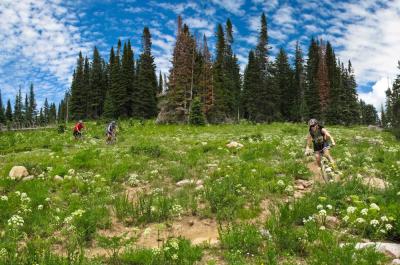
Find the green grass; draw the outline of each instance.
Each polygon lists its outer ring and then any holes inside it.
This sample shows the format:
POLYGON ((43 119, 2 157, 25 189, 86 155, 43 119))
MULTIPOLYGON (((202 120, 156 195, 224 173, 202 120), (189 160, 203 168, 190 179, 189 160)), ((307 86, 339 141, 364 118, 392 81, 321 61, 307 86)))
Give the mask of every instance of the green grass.
MULTIPOLYGON (((0 137, 0 221, 0 264, 193 264, 200 260, 205 249, 229 264, 295 264, 299 260, 312 264, 379 264, 383 257, 370 249, 358 251, 350 244, 345 248, 340 247, 341 243, 353 243, 363 238, 400 241, 400 163, 400 145, 390 133, 370 131, 363 127, 327 127, 338 143, 331 151, 342 173, 343 182, 317 186, 311 193, 301 199, 285 201, 291 192, 287 191, 296 179, 313 179, 303 156, 307 127, 301 124, 275 123, 267 125, 251 124, 206 126, 202 127, 169 125, 156 125, 151 121, 144 122, 126 121, 120 123, 116 145, 105 145, 104 124, 89 122, 83 139, 75 142, 71 132, 58 133, 57 129, 17 132, 1 132, 0 137), (179 251, 171 253, 168 240, 158 252, 133 243, 133 248, 121 248, 111 259, 91 258, 84 251, 97 242, 99 230, 111 229, 114 219, 131 228, 137 226, 141 233, 150 224, 178 222, 184 216, 214 219, 224 227, 220 232, 220 244, 215 247, 203 246, 193 247, 188 240, 178 239, 179 251), (333 206, 328 212, 340 220, 339 227, 322 229, 326 224, 320 220, 305 225, 303 220, 319 214, 319 203, 324 207, 333 206), (382 178, 391 184, 385 191, 364 187, 356 176, 372 176, 382 178), (30 181, 15 181, 8 178, 8 172, 14 165, 24 165, 35 178, 30 181), (277 206, 264 224, 257 219, 261 212, 260 203, 267 198, 277 206), (204 181, 203 189, 197 189, 195 184, 177 188, 176 182, 184 179, 204 181), (363 217, 360 211, 373 203, 379 206, 379 212, 370 211, 371 215, 363 217), (51 250, 58 242, 67 247, 67 256, 62 256, 51 250), (22 226, 8 224, 13 216, 19 216, 24 222, 22 226), (344 220, 349 206, 358 207, 346 224, 344 220), (138 189, 133 200, 127 197, 128 186, 138 189), (230 140, 243 144, 242 148, 226 148, 230 140), (365 225, 356 225, 355 220, 362 216, 366 221, 365 225), (369 225, 374 218, 380 221, 380 228, 369 225), (383 233, 379 231, 386 223, 392 226, 383 233), (62 176, 63 181, 54 180, 55 175, 62 176), (381 222, 383 215, 391 220, 381 222), (346 230, 345 237, 340 232, 346 230), (133 182, 131 175, 136 176, 133 182)), ((118 249, 118 241, 113 240, 113 248, 118 249)))

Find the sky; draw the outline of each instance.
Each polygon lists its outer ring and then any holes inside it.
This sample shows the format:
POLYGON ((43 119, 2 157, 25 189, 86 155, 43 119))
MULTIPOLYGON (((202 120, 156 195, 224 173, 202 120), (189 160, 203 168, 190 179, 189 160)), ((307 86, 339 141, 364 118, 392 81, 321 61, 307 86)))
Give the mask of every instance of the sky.
POLYGON ((312 37, 330 41, 341 61, 346 62, 351 59, 355 72, 359 97, 379 110, 381 105, 385 103, 385 91, 400 72, 396 65, 400 57, 400 0, 384 1, 361 0, 357 1, 311 0, 196 0, 182 1, 146 0, 0 0, 0 88, 4 104, 8 97, 13 101, 19 88, 25 93, 33 82, 39 107, 47 97, 50 102, 59 102, 70 85, 79 50, 90 58, 95 45, 100 51, 102 56, 108 60, 110 48, 116 45, 119 38, 122 42, 130 39, 136 56, 141 53, 141 35, 144 26, 148 26, 152 35, 153 51, 158 72, 168 73, 175 40, 177 15, 181 15, 184 23, 188 24, 195 36, 207 36, 211 50, 214 50, 216 29, 218 22, 224 24, 229 17, 232 21, 234 32, 234 51, 237 55, 242 71, 246 64, 249 50, 256 46, 261 14, 265 12, 267 18, 271 60, 282 46, 292 56, 297 40, 301 45, 304 54, 307 54, 308 46, 312 37))

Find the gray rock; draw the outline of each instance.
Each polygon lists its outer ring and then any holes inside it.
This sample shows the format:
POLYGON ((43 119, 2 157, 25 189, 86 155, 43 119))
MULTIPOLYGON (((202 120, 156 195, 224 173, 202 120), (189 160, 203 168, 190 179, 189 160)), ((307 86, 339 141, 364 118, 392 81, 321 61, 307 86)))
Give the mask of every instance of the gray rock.
POLYGON ((390 264, 396 265, 400 265, 400 259, 396 259, 392 260, 392 263, 390 264))
POLYGON ((355 247, 356 249, 360 249, 368 247, 375 247, 376 251, 383 253, 388 256, 394 258, 400 258, 400 244, 395 243, 379 242, 369 242, 367 243, 357 243, 355 247))
POLYGON ((10 171, 9 173, 9 177, 14 180, 19 180, 23 178, 23 177, 27 177, 29 174, 27 169, 23 166, 14 166, 10 171))
POLYGON ((193 183, 193 181, 188 179, 184 179, 182 180, 177 182, 176 184, 178 187, 182 187, 193 183))
POLYGON ((370 177, 366 178, 363 178, 362 183, 367 186, 377 189, 383 190, 387 188, 389 185, 390 184, 386 181, 382 179, 375 177, 370 177))
POLYGON ((326 218, 325 223, 326 221, 326 226, 329 228, 335 228, 339 226, 340 224, 340 222, 338 218, 334 216, 328 216, 330 215, 326 216, 326 218))

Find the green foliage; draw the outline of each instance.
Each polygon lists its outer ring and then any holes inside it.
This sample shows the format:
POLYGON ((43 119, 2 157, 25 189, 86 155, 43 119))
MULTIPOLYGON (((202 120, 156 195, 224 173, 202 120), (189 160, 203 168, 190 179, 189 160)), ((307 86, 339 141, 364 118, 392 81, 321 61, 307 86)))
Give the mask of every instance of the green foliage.
POLYGON ((256 226, 248 224, 235 224, 220 231, 220 236, 222 247, 227 249, 230 252, 239 253, 245 256, 252 255, 256 255, 260 253, 261 245, 262 247, 263 240, 258 228, 256 226))
POLYGON ((189 119, 189 123, 193 125, 205 125, 205 119, 204 114, 202 110, 202 106, 199 98, 195 98, 193 101, 191 106, 189 119))

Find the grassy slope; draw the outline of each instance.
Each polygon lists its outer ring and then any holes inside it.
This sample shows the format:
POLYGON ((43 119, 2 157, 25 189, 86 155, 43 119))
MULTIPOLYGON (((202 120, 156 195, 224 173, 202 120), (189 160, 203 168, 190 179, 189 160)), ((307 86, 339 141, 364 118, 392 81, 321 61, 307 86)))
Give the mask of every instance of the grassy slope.
MULTIPOLYGON (((347 260, 338 242, 353 241, 353 235, 366 238, 399 240, 400 234, 398 197, 400 172, 400 144, 389 134, 370 131, 363 127, 345 128, 339 127, 329 128, 338 145, 332 152, 346 180, 351 176, 376 176, 388 180, 393 185, 385 192, 367 189, 357 181, 326 185, 295 203, 285 204, 265 223, 260 224, 255 221, 262 211, 260 203, 265 200, 282 201, 292 194, 289 188, 297 178, 312 178, 303 155, 307 127, 301 125, 285 124, 259 125, 227 125, 200 127, 178 126, 157 126, 149 122, 144 125, 124 123, 120 125, 117 145, 107 146, 104 142, 104 126, 88 123, 84 141, 76 142, 69 133, 59 134, 54 130, 4 133, 0 135, 0 178, 0 195, 8 197, 0 202, 0 229, 2 233, 0 248, 5 248, 3 262, 54 264, 70 263, 83 264, 96 264, 96 260, 80 259, 72 254, 82 246, 86 248, 95 242, 105 241, 105 248, 126 244, 122 238, 114 238, 114 243, 98 237, 97 231, 110 229, 116 216, 119 222, 129 227, 138 227, 137 236, 141 236, 149 223, 170 223, 180 217, 196 215, 200 218, 216 219, 224 224, 219 247, 209 249, 205 247, 197 248, 182 239, 176 253, 169 248, 170 241, 157 253, 144 250, 127 250, 124 254, 108 259, 109 264, 125 261, 134 264, 191 264, 205 253, 231 264, 291 264, 302 260, 308 264, 351 264, 353 249, 349 247, 347 260), (351 224, 342 222, 341 228, 320 230, 325 223, 321 219, 303 226, 302 219, 318 213, 317 204, 322 204, 330 215, 343 219, 349 206, 354 206, 358 209, 350 218, 351 224), (34 181, 17 182, 7 178, 9 170, 13 165, 24 165, 35 177, 34 181), (69 260, 50 254, 46 256, 35 254, 61 243, 71 256, 69 260), (378 219, 383 216, 392 217, 388 222, 394 227, 385 233, 378 233, 379 229, 367 224, 373 219, 378 219), (362 208, 369 207, 372 202, 380 206, 379 214, 371 209, 365 225, 355 223, 362 208), (204 180, 204 190, 195 190, 195 184, 177 190, 175 183, 183 179, 204 180), (124 193, 129 185, 143 187, 134 202, 126 198, 124 193), (24 218, 24 226, 13 229, 7 222, 14 214, 24 218), (226 144, 231 140, 236 140, 245 146, 240 149, 227 149, 226 144), (347 229, 346 236, 339 236, 336 230, 347 229), (15 191, 25 192, 29 200, 24 199, 15 191), (54 175, 62 176, 65 181, 54 181, 54 175), (329 254, 322 250, 328 246, 334 250, 329 254), (270 234, 260 233, 260 229, 268 230, 270 234), (24 249, 19 242, 29 242, 24 249), (21 252, 18 257, 14 258, 13 252, 21 252), (328 203, 334 209, 327 209, 328 203)), ((358 252, 354 264, 378 264, 379 256, 370 251, 358 252)))

